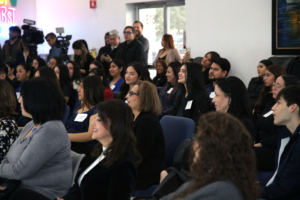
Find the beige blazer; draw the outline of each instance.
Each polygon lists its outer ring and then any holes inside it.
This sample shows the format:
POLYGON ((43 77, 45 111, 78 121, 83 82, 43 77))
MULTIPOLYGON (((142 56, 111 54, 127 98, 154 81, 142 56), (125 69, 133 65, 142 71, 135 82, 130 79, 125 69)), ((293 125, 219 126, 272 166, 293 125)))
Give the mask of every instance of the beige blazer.
MULTIPOLYGON (((169 51, 167 55, 165 60, 167 63, 168 64, 172 62, 177 61, 182 62, 182 58, 179 51, 178 50, 174 48, 175 49, 169 49, 169 51)), ((154 67, 156 67, 156 62, 159 58, 162 53, 163 53, 163 49, 160 49, 156 58, 153 64, 154 67)))

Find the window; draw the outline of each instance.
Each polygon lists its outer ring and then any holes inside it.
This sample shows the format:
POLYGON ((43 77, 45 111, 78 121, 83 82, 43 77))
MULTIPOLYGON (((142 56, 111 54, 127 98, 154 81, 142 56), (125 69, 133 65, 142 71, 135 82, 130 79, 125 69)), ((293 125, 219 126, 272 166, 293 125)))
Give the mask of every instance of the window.
POLYGON ((137 19, 143 23, 144 27, 143 34, 149 41, 150 46, 149 50, 148 59, 148 63, 151 64, 153 63, 157 55, 158 51, 162 48, 161 44, 162 36, 166 33, 171 34, 174 39, 175 47, 180 51, 184 49, 185 20, 185 8, 184 3, 173 3, 167 2, 169 3, 153 4, 148 3, 140 4, 136 5, 138 15, 137 19))

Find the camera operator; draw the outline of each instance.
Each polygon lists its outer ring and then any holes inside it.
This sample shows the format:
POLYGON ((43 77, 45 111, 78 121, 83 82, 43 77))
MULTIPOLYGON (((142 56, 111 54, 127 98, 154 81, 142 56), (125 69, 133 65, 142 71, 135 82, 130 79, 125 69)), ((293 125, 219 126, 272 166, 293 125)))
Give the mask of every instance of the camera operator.
POLYGON ((16 55, 21 49, 21 43, 20 45, 21 37, 21 29, 17 26, 11 26, 9 29, 9 37, 10 39, 6 41, 5 42, 1 51, 1 56, 0 54, 1 59, 0 60, 4 62, 13 62, 14 64, 16 55))
POLYGON ((61 51, 61 49, 56 46, 56 43, 57 39, 55 34, 51 32, 52 33, 48 33, 45 37, 46 40, 51 48, 49 52, 49 54, 47 58, 47 62, 49 62, 51 58, 56 57, 60 57, 61 51))

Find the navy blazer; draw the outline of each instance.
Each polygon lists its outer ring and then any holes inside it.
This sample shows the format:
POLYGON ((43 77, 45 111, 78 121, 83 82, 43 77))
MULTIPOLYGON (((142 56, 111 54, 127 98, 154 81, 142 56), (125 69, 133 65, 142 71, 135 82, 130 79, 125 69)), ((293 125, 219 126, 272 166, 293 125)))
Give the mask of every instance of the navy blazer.
POLYGON ((265 187, 263 196, 267 199, 279 199, 300 200, 300 124, 296 130, 294 134, 290 136, 290 140, 286 146, 281 156, 278 171, 273 182, 269 185, 265 187))
POLYGON ((94 162, 96 158, 90 160, 76 176, 75 183, 68 193, 62 198, 65 200, 101 200, 99 199, 108 200, 130 200, 131 195, 135 187, 137 175, 137 171, 134 159, 131 153, 127 151, 124 155, 124 159, 117 161, 107 168, 100 164, 97 165, 84 176, 79 187, 78 183, 78 179, 81 174, 87 168, 94 162))

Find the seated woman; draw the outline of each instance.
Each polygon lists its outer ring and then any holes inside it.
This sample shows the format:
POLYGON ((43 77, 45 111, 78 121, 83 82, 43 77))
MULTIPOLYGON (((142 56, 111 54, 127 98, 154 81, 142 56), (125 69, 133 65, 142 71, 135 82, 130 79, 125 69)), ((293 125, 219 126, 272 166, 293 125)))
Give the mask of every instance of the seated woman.
POLYGON ((155 60, 153 64, 155 68, 156 66, 156 62, 159 60, 165 60, 167 64, 177 61, 180 62, 182 61, 182 58, 179 51, 175 48, 174 39, 173 41, 173 36, 169 34, 165 34, 162 38, 161 44, 163 48, 159 50, 159 51, 155 60))
POLYGON ((128 104, 132 109, 134 116, 133 131, 136 137, 137 141, 137 149, 140 154, 142 158, 142 162, 138 166, 138 177, 137 181, 136 190, 143 190, 149 188, 151 185, 158 184, 160 179, 160 172, 164 169, 165 149, 165 144, 163 132, 162 128, 157 117, 161 112, 161 106, 157 92, 156 87, 151 83, 147 81, 139 81, 131 90, 128 94, 127 97, 128 104))
POLYGON ((255 123, 261 114, 261 113, 265 108, 267 104, 273 100, 272 89, 272 85, 276 80, 279 76, 287 74, 286 73, 284 69, 284 68, 279 65, 271 65, 265 70, 265 74, 263 79, 264 83, 264 86, 261 91, 259 97, 258 101, 256 102, 254 106, 254 110, 253 115, 255 123))
POLYGON ((162 117, 166 115, 172 115, 175 104, 175 101, 179 92, 178 74, 180 70, 180 68, 182 64, 179 62, 174 62, 170 63, 167 69, 166 75, 167 79, 167 83, 163 88, 159 94, 159 97, 162 104, 162 111, 160 115, 160 117, 162 117))
POLYGON ((178 74, 179 78, 178 82, 182 84, 181 85, 180 92, 176 100, 173 115, 178 116, 190 118, 194 120, 197 124, 200 115, 205 113, 209 111, 211 102, 204 85, 204 81, 201 64, 193 63, 189 62, 182 65, 178 74))
POLYGON ((38 56, 38 57, 33 58, 32 65, 32 67, 36 70, 40 67, 46 67, 47 66, 47 62, 46 64, 45 60, 38 56))
POLYGON ((109 80, 108 82, 110 87, 113 92, 120 92, 120 88, 122 83, 124 82, 124 75, 123 71, 125 70, 125 65, 123 61, 119 59, 115 59, 110 63, 109 74, 110 72, 109 80))
POLYGON ((224 113, 229 113, 241 121, 252 137, 253 139, 254 132, 254 128, 251 119, 250 101, 248 97, 246 88, 243 82, 239 78, 232 76, 233 77, 222 78, 218 79, 215 86, 215 96, 212 101, 215 105, 216 111, 224 113))
POLYGON ((199 121, 199 125, 196 136, 190 156, 191 164, 190 164, 192 180, 182 185, 177 191, 160 199, 163 200, 170 200, 176 199, 180 200, 187 199, 191 200, 194 199, 232 200, 244 200, 248 199, 254 200, 258 198, 259 194, 255 164, 254 154, 252 150, 252 140, 250 135, 246 130, 241 122, 231 115, 225 113, 215 112, 211 112, 201 116, 199 121))
POLYGON ((93 199, 112 199, 129 200, 136 184, 137 172, 135 161, 139 161, 139 155, 135 147, 136 141, 134 134, 131 127, 133 120, 133 116, 131 108, 120 100, 112 100, 99 103, 98 108, 97 118, 92 121, 93 131, 92 138, 98 141, 93 151, 93 157, 77 175, 75 180, 75 184, 63 198, 57 198, 58 200, 93 199))
POLYGON ((95 60, 92 62, 91 63, 89 66, 89 71, 91 71, 91 70, 96 68, 104 70, 103 64, 99 61, 97 60, 95 60))
POLYGON ((72 47, 74 51, 74 61, 80 66, 80 70, 81 70, 82 77, 84 77, 88 75, 89 69, 90 64, 94 61, 94 58, 89 54, 88 50, 82 41, 78 40, 72 44, 72 47))
POLYGON ((95 143, 92 138, 93 129, 89 122, 93 121, 96 117, 95 111, 97 108, 97 104, 104 101, 104 95, 103 86, 100 78, 96 76, 88 76, 83 78, 78 91, 78 98, 82 103, 78 110, 70 117, 67 123, 67 129, 68 135, 71 141, 71 149, 76 152, 82 154, 82 153, 86 154, 86 161, 90 156, 95 143))
POLYGON ((15 75, 15 70, 14 66, 12 62, 6 62, 5 65, 7 66, 8 70, 8 75, 7 73, 8 78, 12 80, 13 83, 17 81, 17 79, 15 75))
POLYGON ((79 88, 81 80, 81 74, 79 65, 75 62, 73 61, 69 61, 67 64, 68 69, 72 84, 73 84, 73 89, 77 90, 79 88))
POLYGON ((93 69, 89 72, 89 76, 91 76, 95 75, 99 77, 100 77, 101 80, 104 87, 105 100, 115 99, 114 98, 114 96, 112 91, 109 86, 105 73, 103 69, 95 68, 93 69))
POLYGON ((33 60, 29 47, 29 43, 24 43, 26 42, 21 41, 21 50, 16 53, 15 62, 14 60, 14 65, 17 66, 22 63, 31 64, 33 60))
POLYGON ((251 109, 253 109, 255 104, 257 101, 259 97, 260 92, 264 86, 264 84, 263 79, 265 74, 265 70, 271 65, 273 65, 273 63, 269 60, 261 60, 258 65, 257 68, 258 77, 255 77, 250 80, 248 87, 248 93, 250 100, 251 105, 251 109))
POLYGON ((71 82, 70 76, 69 75, 69 71, 67 66, 63 64, 60 64, 54 68, 54 71, 56 75, 59 82, 59 85, 64 96, 66 101, 67 102, 65 103, 71 107, 74 105, 71 105, 73 93, 73 85, 71 82))
MULTIPOLYGON (((57 197, 66 194, 72 182, 72 161, 70 149, 70 142, 63 124, 61 120, 63 116, 63 112, 64 100, 54 84, 47 78, 38 77, 34 79, 24 81, 22 84, 21 96, 19 100, 23 115, 32 119, 32 121, 26 124, 20 135, 11 147, 0 165, 0 177, 12 180, 21 180, 21 187, 33 194, 37 193, 45 198, 53 199, 57 197)), ((22 195, 22 191, 18 191, 19 196, 14 199, 32 199, 28 196, 22 195)))
POLYGON ((149 80, 148 75, 147 73, 146 75, 146 70, 148 71, 145 66, 144 67, 141 63, 135 62, 129 64, 125 71, 125 80, 122 84, 120 88, 120 94, 117 98, 125 101, 128 93, 136 84, 138 81, 139 80, 149 80))
POLYGON ((0 80, 0 138, 1 142, 0 149, 0 162, 2 161, 8 151, 10 147, 18 137, 19 135, 18 127, 15 120, 14 116, 17 114, 15 112, 17 100, 16 99, 15 93, 12 87, 8 82, 4 80, 0 80))
MULTIPOLYGON (((216 58, 220 58, 220 56, 217 52, 211 51, 207 53, 206 53, 201 62, 203 75, 204 76, 204 80, 205 86, 213 82, 211 81, 213 80, 209 79, 209 71, 212 64, 212 61, 216 58)), ((183 60, 183 62, 187 62, 191 59, 190 56, 190 52, 187 52, 184 57, 183 60)))
POLYGON ((55 68, 53 67, 59 66, 57 65, 63 64, 63 60, 59 57, 52 57, 49 62, 48 65, 48 67, 52 68, 53 69, 55 68))
POLYGON ((158 87, 162 87, 163 86, 167 83, 167 79, 166 75, 167 71, 167 65, 165 61, 163 60, 159 60, 157 61, 156 62, 156 71, 157 73, 155 77, 154 77, 152 82, 158 87))

